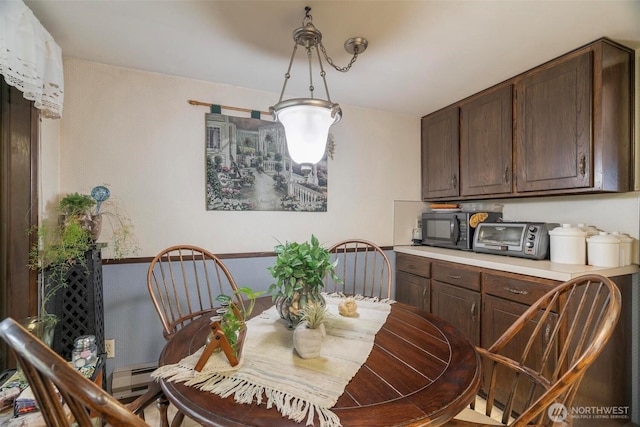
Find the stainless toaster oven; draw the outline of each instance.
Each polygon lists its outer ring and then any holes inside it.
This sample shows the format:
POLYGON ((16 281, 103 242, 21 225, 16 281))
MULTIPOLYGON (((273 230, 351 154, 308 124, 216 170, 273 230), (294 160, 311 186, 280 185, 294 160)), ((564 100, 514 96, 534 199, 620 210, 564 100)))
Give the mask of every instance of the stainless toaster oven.
POLYGON ((549 259, 549 248, 550 244, 549 231, 559 225, 554 223, 532 222, 484 222, 479 224, 474 234, 473 251, 476 252, 503 255, 541 260, 540 259, 549 259))

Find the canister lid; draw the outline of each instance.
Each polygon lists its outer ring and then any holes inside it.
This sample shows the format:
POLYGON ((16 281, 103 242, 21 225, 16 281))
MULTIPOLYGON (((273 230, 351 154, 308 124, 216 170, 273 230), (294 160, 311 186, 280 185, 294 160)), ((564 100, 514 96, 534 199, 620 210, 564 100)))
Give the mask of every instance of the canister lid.
POLYGON ((615 236, 606 232, 601 232, 597 235, 592 236, 586 239, 588 243, 611 244, 619 244, 620 240, 615 236))
POLYGON ((621 243, 630 243, 634 240, 631 237, 624 233, 616 232, 612 232, 611 234, 616 237, 618 238, 621 243))
POLYGON ((553 236, 568 236, 583 237, 588 234, 580 228, 574 227, 570 224, 563 224, 559 227, 557 227, 549 231, 549 234, 553 236))
POLYGON ((586 232, 588 236, 596 235, 599 234, 600 230, 598 230, 595 226, 583 224, 578 224, 578 228, 579 228, 586 232))

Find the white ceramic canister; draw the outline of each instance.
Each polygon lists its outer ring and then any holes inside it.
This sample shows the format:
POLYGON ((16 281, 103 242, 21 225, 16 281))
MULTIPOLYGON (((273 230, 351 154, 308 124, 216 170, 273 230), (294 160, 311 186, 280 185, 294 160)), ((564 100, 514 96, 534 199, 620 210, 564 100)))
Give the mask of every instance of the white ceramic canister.
POLYGON ((592 236, 587 239, 588 251, 588 265, 606 267, 618 267, 620 264, 620 240, 616 237, 606 232, 601 232, 597 235, 592 236))
MULTIPOLYGON (((586 245, 586 239, 594 235, 598 235, 601 230, 598 229, 594 226, 580 223, 576 226, 586 232, 586 236, 585 243, 586 245)), ((586 255, 585 260, 588 260, 588 246, 587 244, 586 251, 586 255)))
POLYGON ((632 265, 632 245, 633 239, 626 234, 618 232, 612 232, 611 234, 618 238, 620 242, 620 258, 619 265, 623 266, 632 265))
POLYGON ((595 226, 583 224, 579 224, 576 226, 581 229, 587 233, 587 238, 592 236, 594 235, 598 235, 601 230, 597 229, 595 226))
POLYGON ((550 239, 550 261, 559 263, 584 265, 586 262, 586 239, 587 233, 578 227, 574 227, 570 224, 564 224, 549 231, 550 239))

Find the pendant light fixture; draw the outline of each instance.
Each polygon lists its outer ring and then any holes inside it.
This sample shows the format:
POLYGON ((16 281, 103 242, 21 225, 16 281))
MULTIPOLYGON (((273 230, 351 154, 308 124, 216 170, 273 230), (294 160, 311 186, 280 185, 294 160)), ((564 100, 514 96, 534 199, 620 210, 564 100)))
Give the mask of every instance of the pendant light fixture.
POLYGON ((312 24, 311 7, 305 7, 305 15, 301 26, 293 31, 294 47, 285 78, 279 101, 276 105, 269 108, 275 120, 279 121, 284 127, 289 154, 292 160, 301 165, 303 173, 308 173, 314 164, 320 161, 324 155, 330 127, 341 119, 342 113, 340 106, 331 101, 320 54, 320 49, 326 61, 338 71, 347 72, 356 60, 359 54, 366 50, 368 43, 366 39, 358 37, 348 39, 344 44, 345 50, 354 56, 346 67, 337 67, 327 54, 322 42, 322 33, 312 24), (309 67, 309 98, 295 98, 286 100, 282 100, 290 75, 291 69, 298 46, 303 46, 306 51, 309 67), (319 66, 326 93, 326 100, 315 98, 313 81, 312 64, 313 49, 315 49, 318 59, 319 66))

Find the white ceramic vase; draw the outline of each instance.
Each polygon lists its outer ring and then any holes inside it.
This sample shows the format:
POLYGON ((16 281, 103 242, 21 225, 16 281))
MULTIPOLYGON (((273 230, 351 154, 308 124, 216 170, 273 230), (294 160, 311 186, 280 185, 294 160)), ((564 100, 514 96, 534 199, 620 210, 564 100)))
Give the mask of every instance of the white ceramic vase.
POLYGON ((294 330, 293 335, 293 342, 296 352, 304 359, 310 359, 319 357, 324 335, 324 325, 321 324, 322 328, 313 329, 308 327, 308 323, 304 321, 298 324, 294 330))

